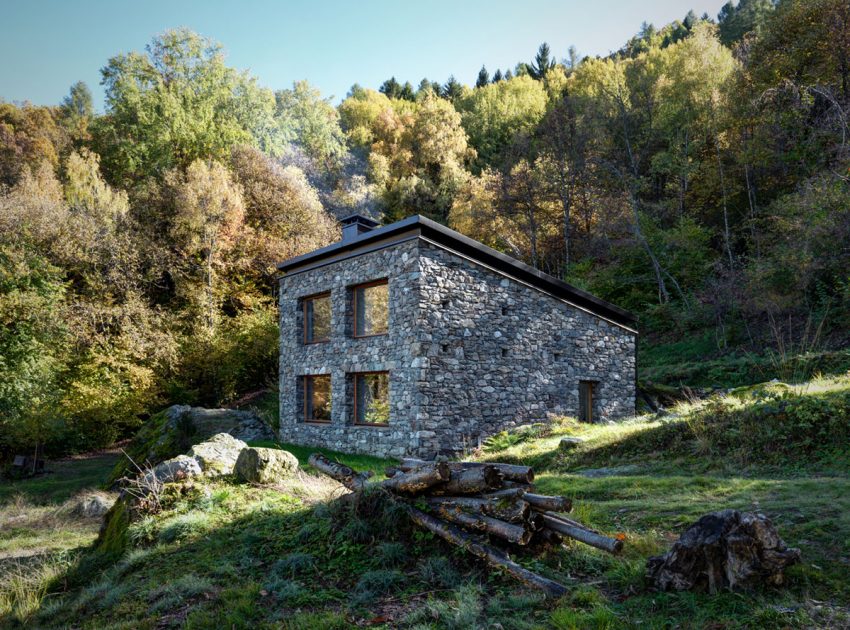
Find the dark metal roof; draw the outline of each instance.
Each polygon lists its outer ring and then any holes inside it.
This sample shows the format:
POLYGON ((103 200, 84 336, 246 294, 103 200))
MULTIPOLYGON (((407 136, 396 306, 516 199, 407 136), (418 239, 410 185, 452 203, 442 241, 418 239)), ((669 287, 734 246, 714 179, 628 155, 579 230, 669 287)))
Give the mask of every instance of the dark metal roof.
POLYGON ((637 319, 632 313, 558 279, 446 227, 423 216, 415 215, 394 223, 367 232, 350 241, 341 241, 309 253, 292 258, 279 264, 278 269, 283 272, 296 272, 301 268, 311 268, 329 258, 337 260, 348 255, 358 255, 381 243, 392 244, 397 239, 409 236, 424 238, 497 270, 616 323, 634 329, 637 319))

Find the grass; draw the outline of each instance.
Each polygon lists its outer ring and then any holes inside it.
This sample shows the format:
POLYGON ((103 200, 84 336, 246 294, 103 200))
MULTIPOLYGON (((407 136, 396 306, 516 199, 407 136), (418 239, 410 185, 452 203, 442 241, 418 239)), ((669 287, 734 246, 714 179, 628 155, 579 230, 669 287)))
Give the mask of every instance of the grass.
POLYGON ((24 625, 42 607, 50 585, 67 572, 83 549, 96 539, 101 519, 80 517, 75 511, 78 495, 95 492, 115 463, 117 455, 107 453, 84 457, 79 457, 48 463, 47 474, 25 480, 0 482, 0 621, 8 619, 24 625))
MULTIPOLYGON (((176 487, 167 495, 163 512, 134 520, 127 531, 130 546, 122 555, 106 557, 92 550, 45 568, 45 576, 58 576, 47 592, 24 585, 16 613, 0 607, 0 625, 45 627, 328 628, 494 628, 850 628, 850 463, 845 451, 850 377, 815 380, 798 386, 748 388, 710 402, 679 405, 667 418, 644 417, 621 424, 584 425, 566 418, 523 436, 496 436, 476 457, 481 460, 516 461, 535 466, 539 492, 572 496, 574 517, 605 532, 625 535, 625 552, 617 558, 579 544, 536 558, 516 556, 526 566, 568 586, 570 592, 558 601, 548 601, 421 530, 378 494, 369 494, 358 501, 339 501, 340 487, 308 471, 275 488, 259 488, 225 479, 176 487), (804 563, 789 570, 787 587, 714 595, 650 592, 643 581, 646 557, 665 551, 687 525, 706 512, 728 507, 764 512, 773 520, 786 542, 802 550, 804 563), (584 442, 565 452, 558 447, 563 436, 583 437, 584 442), (837 439, 823 440, 824 429, 837 439)), ((325 452, 357 469, 381 472, 391 461, 325 452)), ((285 445, 304 464, 312 449, 285 445)), ((45 495, 62 500, 63 493, 44 486, 45 495)))

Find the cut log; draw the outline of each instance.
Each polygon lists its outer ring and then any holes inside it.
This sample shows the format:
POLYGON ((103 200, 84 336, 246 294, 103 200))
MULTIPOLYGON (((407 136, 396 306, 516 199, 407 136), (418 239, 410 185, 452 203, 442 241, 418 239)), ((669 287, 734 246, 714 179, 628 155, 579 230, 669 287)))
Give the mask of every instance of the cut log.
POLYGON ((504 480, 518 482, 524 484, 529 484, 533 483, 534 477, 534 473, 531 467, 519 465, 497 463, 477 462, 463 462, 462 466, 472 468, 484 466, 494 466, 502 475, 504 480))
POLYGON ((532 507, 542 511, 563 512, 570 512, 572 508, 572 502, 570 498, 559 496, 553 496, 543 495, 526 492, 522 496, 523 500, 529 503, 532 507))
MULTIPOLYGON (((519 465, 483 462, 449 462, 453 472, 473 468, 477 468, 487 466, 491 466, 497 469, 502 475, 504 480, 514 481, 524 484, 531 484, 534 479, 534 473, 531 467, 519 465)), ((404 458, 396 468, 404 472, 408 472, 420 467, 431 465, 433 463, 413 458, 404 458)))
POLYGON ((613 554, 619 553, 622 549, 623 543, 619 540, 605 536, 588 528, 576 522, 551 512, 543 512, 545 527, 553 530, 558 533, 613 554))
POLYGON ((448 481, 451 477, 451 473, 449 467, 446 463, 436 463, 424 467, 418 468, 406 473, 400 473, 386 480, 382 481, 380 485, 385 488, 397 492, 404 492, 410 494, 418 494, 438 484, 448 481))
POLYGON ((495 467, 489 466, 484 466, 458 471, 452 470, 451 479, 444 485, 436 489, 434 494, 457 495, 464 495, 479 494, 500 488, 503 482, 502 477, 495 467))
POLYGON ((448 521, 476 531, 482 532, 521 546, 527 545, 534 533, 523 526, 504 522, 497 519, 480 514, 466 512, 456 506, 449 504, 439 504, 434 506, 438 515, 448 521))
POLYGON ((512 561, 506 553, 482 543, 450 523, 446 523, 432 516, 414 508, 408 506, 408 513, 414 522, 449 542, 462 548, 476 556, 485 560, 494 567, 501 568, 515 578, 528 585, 542 591, 550 597, 560 597, 567 593, 566 587, 559 583, 534 573, 512 561))
POLYGON ((366 485, 370 475, 359 473, 341 463, 332 461, 318 453, 312 453, 308 459, 308 463, 315 468, 339 482, 350 490, 355 491, 362 490, 366 485))
POLYGON ((430 497, 426 500, 433 506, 446 505, 455 506, 463 509, 472 510, 511 523, 523 523, 529 518, 531 508, 529 504, 515 497, 507 498, 463 497, 447 496, 443 497, 430 497))

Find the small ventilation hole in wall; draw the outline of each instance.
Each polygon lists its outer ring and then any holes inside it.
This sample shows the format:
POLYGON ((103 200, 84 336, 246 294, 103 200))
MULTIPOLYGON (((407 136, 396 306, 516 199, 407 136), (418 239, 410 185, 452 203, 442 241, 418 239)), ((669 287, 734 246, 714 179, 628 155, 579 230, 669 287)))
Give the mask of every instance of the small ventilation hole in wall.
POLYGON ((554 354, 553 352, 553 359, 556 361, 560 360, 562 356, 563 355, 559 352, 555 352, 554 354))
POLYGON ((509 356, 509 350, 506 348, 502 348, 501 351, 501 356, 504 358, 509 356))
POLYGON ((502 316, 506 316, 508 313, 508 307, 504 306, 502 306, 501 309, 501 314, 502 316))
POLYGON ((449 351, 449 345, 448 343, 445 343, 441 344, 441 349, 442 353, 448 353, 449 351))
POLYGON ((442 308, 448 308, 450 305, 450 300, 448 299, 444 299, 446 300, 442 300, 441 304, 442 308))

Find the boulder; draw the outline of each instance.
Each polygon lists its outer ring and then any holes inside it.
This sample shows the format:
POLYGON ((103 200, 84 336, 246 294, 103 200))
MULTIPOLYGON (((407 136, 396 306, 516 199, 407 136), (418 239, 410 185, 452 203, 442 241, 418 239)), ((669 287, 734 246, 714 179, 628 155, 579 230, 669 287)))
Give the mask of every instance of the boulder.
POLYGON ((196 458, 185 455, 178 455, 178 456, 160 463, 145 475, 145 480, 148 484, 152 483, 155 479, 160 483, 168 483, 202 475, 202 470, 196 458))
POLYGON ((207 440, 194 445, 187 454, 196 460, 205 476, 215 476, 231 474, 234 472, 237 459, 242 449, 246 448, 247 444, 241 440, 235 438, 227 433, 218 433, 207 440))
POLYGON ((270 484, 278 482, 295 473, 299 466, 297 458, 287 451, 277 449, 254 447, 246 447, 240 452, 235 466, 237 475, 248 482, 262 484, 270 484))
POLYGON ((72 507, 72 513, 78 516, 86 518, 94 518, 104 516, 111 508, 115 502, 116 497, 100 493, 90 493, 78 497, 72 507))
POLYGON ((559 449, 562 451, 569 451, 573 450, 584 442, 584 439, 579 437, 568 436, 562 438, 559 443, 559 449))
POLYGON ((729 509, 706 514, 688 528, 666 554, 649 558, 647 562, 647 575, 655 588, 661 590, 709 592, 713 593, 727 589, 732 590, 765 584, 778 585, 784 582, 784 569, 800 561, 800 550, 786 547, 770 520, 762 514, 744 513, 729 509))

